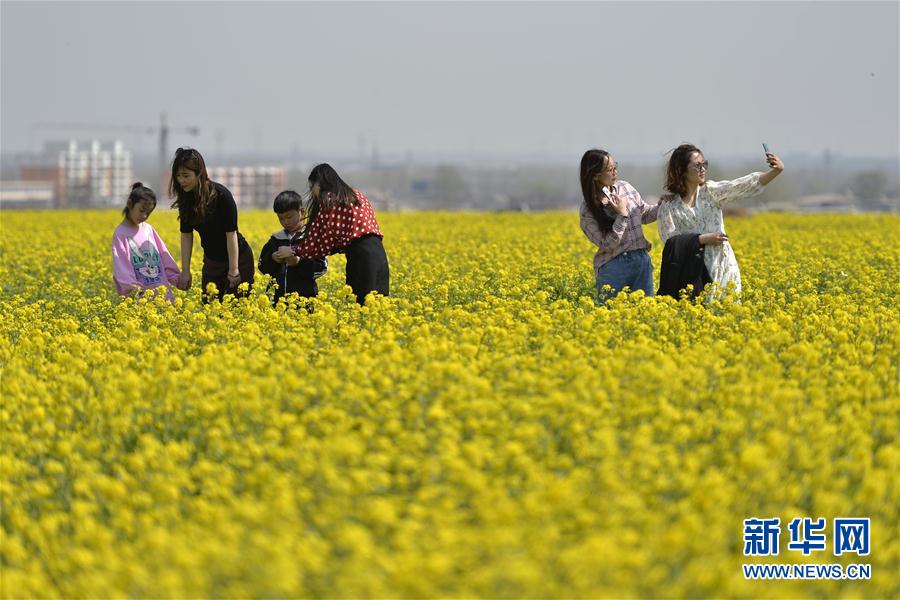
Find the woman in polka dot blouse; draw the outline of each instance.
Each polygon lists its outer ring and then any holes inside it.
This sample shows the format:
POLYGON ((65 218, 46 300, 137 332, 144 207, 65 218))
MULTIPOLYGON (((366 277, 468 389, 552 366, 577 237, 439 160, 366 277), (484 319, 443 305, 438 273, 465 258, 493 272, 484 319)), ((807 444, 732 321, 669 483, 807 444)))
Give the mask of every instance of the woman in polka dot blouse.
POLYGON ((345 183, 331 166, 323 163, 314 167, 309 176, 310 195, 309 216, 305 235, 295 246, 278 249, 283 258, 289 258, 292 253, 300 258, 319 259, 334 253, 344 253, 346 257, 346 283, 351 286, 359 304, 363 304, 367 294, 374 290, 385 296, 389 295, 389 265, 382 241, 383 236, 379 228, 371 205, 365 196, 345 183))

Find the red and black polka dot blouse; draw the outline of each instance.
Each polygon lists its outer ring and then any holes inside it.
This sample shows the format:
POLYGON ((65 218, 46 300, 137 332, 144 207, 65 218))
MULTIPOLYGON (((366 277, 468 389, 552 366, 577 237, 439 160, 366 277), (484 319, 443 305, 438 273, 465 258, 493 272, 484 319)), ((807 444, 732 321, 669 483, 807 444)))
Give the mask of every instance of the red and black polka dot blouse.
POLYGON ((317 259, 342 250, 354 240, 368 234, 373 234, 383 237, 377 224, 371 204, 361 192, 354 190, 359 202, 355 205, 345 207, 339 206, 320 212, 315 219, 308 227, 307 235, 292 247, 294 254, 302 258, 317 259))

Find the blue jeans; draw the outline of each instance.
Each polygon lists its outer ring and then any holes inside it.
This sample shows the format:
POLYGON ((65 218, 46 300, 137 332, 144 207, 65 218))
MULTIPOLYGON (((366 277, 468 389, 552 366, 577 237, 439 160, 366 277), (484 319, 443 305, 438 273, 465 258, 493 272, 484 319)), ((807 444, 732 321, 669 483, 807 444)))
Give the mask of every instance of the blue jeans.
POLYGON ((631 291, 643 290, 647 296, 653 296, 653 270, 651 260, 646 250, 636 250, 622 253, 601 266, 597 273, 596 283, 600 302, 605 302, 619 293, 627 285, 631 291), (613 288, 611 292, 604 292, 603 287, 608 284, 613 288))

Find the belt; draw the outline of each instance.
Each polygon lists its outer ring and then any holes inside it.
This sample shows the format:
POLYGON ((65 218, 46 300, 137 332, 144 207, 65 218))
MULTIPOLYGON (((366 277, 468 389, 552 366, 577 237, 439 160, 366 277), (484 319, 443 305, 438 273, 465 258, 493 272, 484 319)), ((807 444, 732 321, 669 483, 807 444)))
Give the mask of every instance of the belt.
POLYGON ((647 253, 649 252, 645 249, 638 249, 640 250, 636 250, 626 251, 621 253, 617 256, 627 256, 631 254, 643 253, 647 253))

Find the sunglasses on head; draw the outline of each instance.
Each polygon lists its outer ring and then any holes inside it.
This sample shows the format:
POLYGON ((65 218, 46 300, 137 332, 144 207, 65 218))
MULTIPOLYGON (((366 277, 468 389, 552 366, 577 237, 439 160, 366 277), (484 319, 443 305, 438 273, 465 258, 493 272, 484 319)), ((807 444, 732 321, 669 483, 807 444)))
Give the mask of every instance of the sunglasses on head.
POLYGON ((188 147, 179 147, 174 154, 177 159, 183 155, 192 155, 197 151, 192 148, 188 147))

